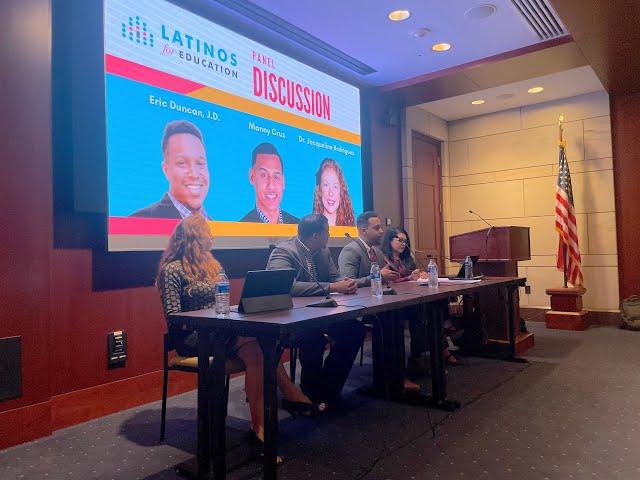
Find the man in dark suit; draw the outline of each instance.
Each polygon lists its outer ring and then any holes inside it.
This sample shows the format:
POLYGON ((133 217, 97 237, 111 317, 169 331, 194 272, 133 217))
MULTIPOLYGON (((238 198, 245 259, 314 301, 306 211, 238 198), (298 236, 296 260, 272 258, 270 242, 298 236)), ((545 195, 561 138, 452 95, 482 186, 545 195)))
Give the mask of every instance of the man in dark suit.
MULTIPOLYGON (((379 214, 373 211, 367 211, 360 214, 356 220, 356 226, 358 230, 358 238, 347 244, 339 254, 338 263, 340 272, 344 277, 354 279, 359 288, 371 285, 370 274, 372 262, 378 263, 384 284, 389 283, 398 279, 400 275, 387 264, 379 247, 384 232, 379 214)), ((365 322, 379 325, 383 332, 381 338, 391 339, 391 321, 376 322, 366 317, 365 322)), ((405 378, 403 387, 407 391, 416 391, 420 386, 405 378)), ((405 310, 406 315, 413 316, 413 310, 405 310)), ((383 319, 389 314, 379 314, 378 319, 383 319)))
POLYGON ((360 214, 355 222, 358 230, 358 237, 346 245, 339 254, 338 263, 340 273, 345 277, 354 279, 358 287, 370 286, 370 274, 372 262, 377 262, 380 267, 383 281, 387 283, 398 278, 399 274, 386 265, 383 255, 379 248, 382 237, 384 233, 379 215, 372 211, 367 211, 360 214))
MULTIPOLYGON (((326 245, 329 237, 329 226, 326 217, 319 214, 305 215, 298 223, 298 235, 277 245, 272 252, 266 269, 292 269, 297 272, 292 290, 293 296, 318 296, 333 292, 351 294, 356 292, 356 284, 353 280, 342 277, 337 270, 326 245)), ((323 362, 326 343, 326 338, 322 330, 310 332, 300 341, 301 381, 301 389, 315 402, 324 402, 330 405, 338 398, 364 338, 365 330, 358 320, 347 320, 328 327, 327 333, 333 341, 329 355, 323 362)))
POLYGON ((193 123, 183 120, 176 120, 168 123, 165 127, 161 143, 163 159, 161 165, 163 172, 169 183, 169 188, 159 201, 137 211, 130 215, 134 217, 145 217, 175 219, 185 218, 194 213, 199 213, 208 218, 203 206, 209 187, 209 174, 205 149, 202 135, 200 131, 193 123))
POLYGON ((286 212, 280 208, 285 184, 282 159, 277 149, 270 143, 262 143, 253 150, 251 167, 249 171, 249 180, 255 191, 255 208, 246 214, 240 221, 245 222, 277 223, 292 224, 298 223, 298 218, 286 212))

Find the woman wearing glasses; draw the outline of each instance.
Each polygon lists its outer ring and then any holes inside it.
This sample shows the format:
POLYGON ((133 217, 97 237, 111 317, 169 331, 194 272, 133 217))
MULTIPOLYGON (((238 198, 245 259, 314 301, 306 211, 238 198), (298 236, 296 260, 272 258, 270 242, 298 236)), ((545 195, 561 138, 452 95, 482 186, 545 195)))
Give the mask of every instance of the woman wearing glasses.
MULTIPOLYGON (((412 255, 409 236, 405 229, 401 227, 392 227, 386 230, 381 243, 381 249, 388 267, 400 274, 399 278, 396 282, 415 280, 428 277, 424 270, 416 268, 416 262, 412 255)), ((425 370, 423 354, 427 348, 425 320, 412 315, 409 324, 411 343, 409 362, 409 370, 416 373, 425 370)), ((448 363, 456 366, 457 360, 445 346, 444 354, 448 363)))

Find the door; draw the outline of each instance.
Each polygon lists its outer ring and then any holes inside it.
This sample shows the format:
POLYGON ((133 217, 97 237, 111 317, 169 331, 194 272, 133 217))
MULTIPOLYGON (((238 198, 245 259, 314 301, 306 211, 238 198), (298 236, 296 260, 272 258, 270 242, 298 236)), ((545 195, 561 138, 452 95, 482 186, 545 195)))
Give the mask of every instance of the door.
POLYGON ((440 143, 414 131, 412 137, 413 182, 415 203, 414 208, 416 220, 415 227, 415 236, 412 240, 418 264, 426 268, 428 256, 434 257, 438 264, 439 272, 444 273, 444 262, 442 240, 441 166, 440 151, 440 143))

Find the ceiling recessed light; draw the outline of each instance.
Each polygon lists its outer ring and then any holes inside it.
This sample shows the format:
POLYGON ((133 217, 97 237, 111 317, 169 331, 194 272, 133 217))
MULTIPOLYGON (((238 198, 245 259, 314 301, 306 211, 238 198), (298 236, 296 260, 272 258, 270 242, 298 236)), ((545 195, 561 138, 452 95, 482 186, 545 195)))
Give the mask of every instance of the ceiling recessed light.
POLYGON ((478 100, 474 100, 470 103, 473 105, 481 105, 485 103, 485 100, 483 99, 476 99, 478 100))
POLYGON ((440 43, 437 43, 432 46, 432 50, 436 52, 443 52, 448 50, 451 48, 451 44, 444 42, 440 43))
POLYGON ((477 6, 473 7, 466 11, 464 15, 466 19, 473 20, 479 20, 490 17, 492 15, 496 12, 497 8, 495 5, 489 4, 482 4, 477 6))
POLYGON ((540 86, 536 86, 528 89, 528 93, 533 94, 539 93, 543 91, 544 89, 544 88, 540 86))
POLYGON ((388 18, 392 21, 401 21, 405 20, 410 17, 410 12, 407 10, 395 10, 393 11, 392 11, 388 14, 388 18))
POLYGON ((412 31, 410 34, 411 35, 417 38, 422 38, 426 36, 430 31, 431 30, 425 27, 423 27, 412 31))

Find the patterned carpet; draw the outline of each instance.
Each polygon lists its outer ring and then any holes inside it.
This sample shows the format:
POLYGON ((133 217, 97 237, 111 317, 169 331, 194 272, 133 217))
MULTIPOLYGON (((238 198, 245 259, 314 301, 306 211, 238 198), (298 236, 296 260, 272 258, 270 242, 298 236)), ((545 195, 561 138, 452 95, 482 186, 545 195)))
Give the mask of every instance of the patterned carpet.
MULTIPOLYGON (((583 332, 547 331, 542 323, 528 322, 528 326, 536 335, 536 347, 528 352, 529 364, 509 363, 469 357, 461 359, 462 365, 448 370, 449 397, 462 401, 463 408, 452 414, 385 402, 356 394, 355 389, 371 380, 371 368, 366 355, 364 367, 355 366, 348 384, 343 407, 319 419, 291 418, 282 412, 280 453, 287 458, 279 473, 282 479, 511 479, 640 479, 640 459, 635 450, 640 441, 640 334, 611 328, 593 328, 583 332)), ((192 457, 195 451, 195 393, 191 392, 169 400, 166 443, 158 442, 160 406, 157 402, 55 432, 53 436, 0 452, 0 479, 174 479, 174 465, 192 457)), ((229 476, 233 480, 260 478, 260 465, 253 460, 245 438, 248 424, 241 379, 233 379, 229 412, 229 476)))

